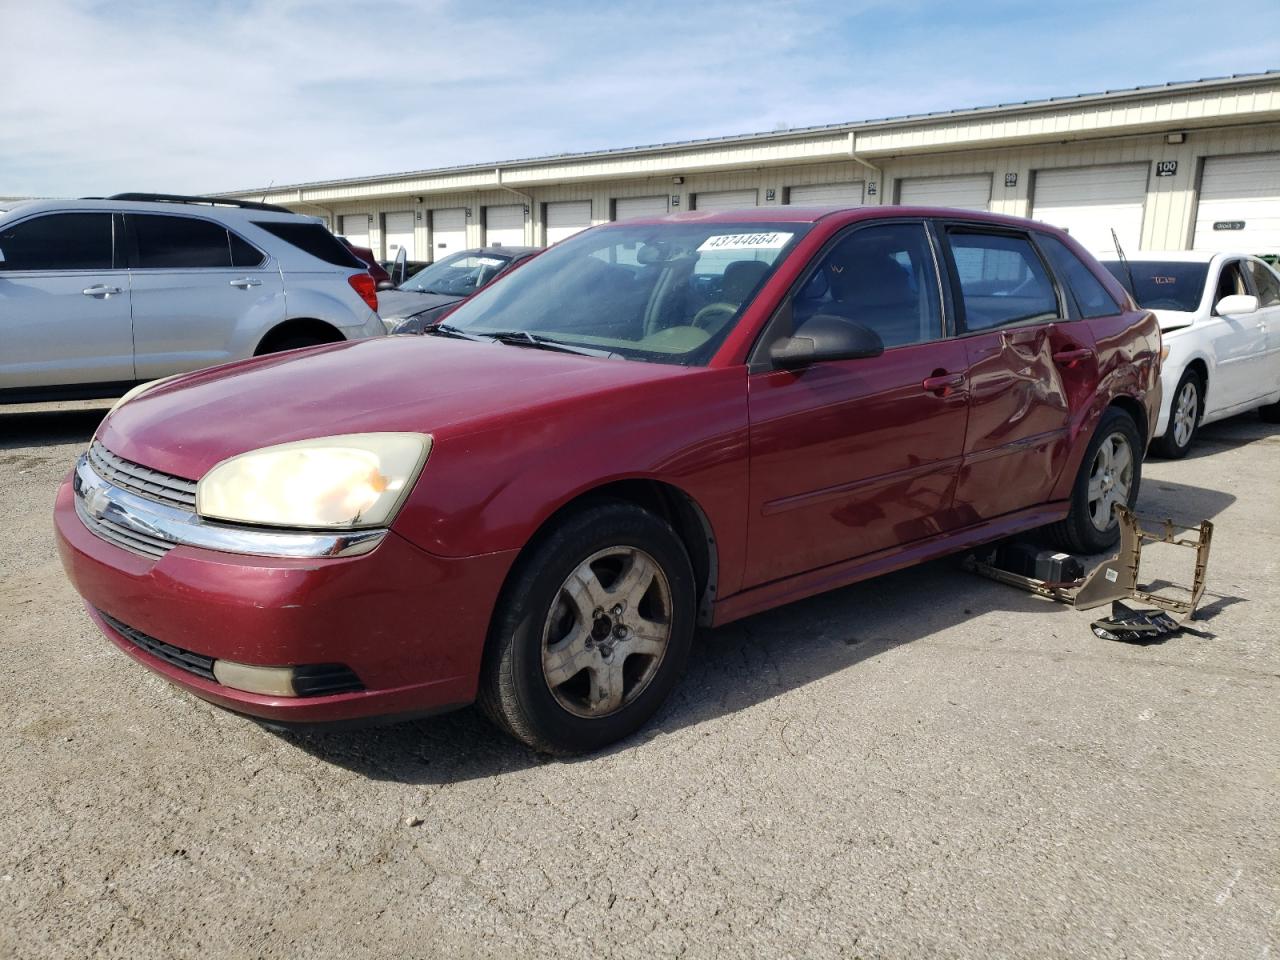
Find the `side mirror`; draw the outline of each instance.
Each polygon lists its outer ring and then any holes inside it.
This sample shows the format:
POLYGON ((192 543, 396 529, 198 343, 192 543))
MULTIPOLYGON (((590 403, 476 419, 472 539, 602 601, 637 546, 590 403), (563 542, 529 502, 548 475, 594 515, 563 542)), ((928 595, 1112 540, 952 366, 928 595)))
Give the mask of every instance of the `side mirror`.
POLYGON ((1256 312, 1259 308, 1259 301, 1257 297, 1250 295, 1243 295, 1238 294, 1227 296, 1218 301, 1215 307, 1215 312, 1221 316, 1248 314, 1256 312))
POLYGON ((390 272, 393 288, 402 284, 408 279, 407 264, 407 252, 405 247, 401 246, 397 253, 392 269, 390 272))
POLYGON ((392 290, 396 289, 396 284, 389 280, 378 281, 376 285, 376 290, 381 291, 392 290))
POLYGON ((5 257, 3 251, 4 250, 0 250, 0 263, 4 263, 5 261, 5 257))
POLYGON ((773 367, 780 369, 796 369, 820 362, 868 358, 881 355, 884 351, 883 341, 877 333, 859 322, 831 315, 819 314, 806 321, 793 336, 780 338, 770 348, 770 357, 773 367))

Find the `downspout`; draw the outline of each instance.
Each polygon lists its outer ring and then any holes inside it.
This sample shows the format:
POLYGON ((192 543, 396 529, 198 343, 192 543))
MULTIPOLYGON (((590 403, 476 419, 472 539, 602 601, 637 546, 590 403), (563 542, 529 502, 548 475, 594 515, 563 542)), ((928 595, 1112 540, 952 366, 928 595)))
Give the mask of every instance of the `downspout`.
POLYGON ((532 197, 507 186, 502 182, 502 169, 495 166, 495 177, 498 188, 514 195, 523 201, 526 212, 525 232, 524 241, 526 246, 536 246, 531 237, 533 226, 533 202, 532 197))
POLYGON ((856 146, 856 134, 850 130, 848 134, 848 155, 855 162, 871 171, 875 176, 875 181, 877 192, 877 205, 883 202, 883 191, 885 187, 882 171, 877 167, 857 155, 856 146))

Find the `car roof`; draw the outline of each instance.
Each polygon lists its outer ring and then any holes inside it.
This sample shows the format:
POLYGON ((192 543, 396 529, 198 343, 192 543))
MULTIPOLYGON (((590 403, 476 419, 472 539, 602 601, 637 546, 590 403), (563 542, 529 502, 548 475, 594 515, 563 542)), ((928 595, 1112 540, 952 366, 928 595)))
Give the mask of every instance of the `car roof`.
POLYGON ((296 221, 321 222, 320 218, 286 211, 265 210, 210 203, 159 201, 114 200, 107 198, 80 198, 76 199, 48 199, 24 201, 14 205, 5 211, 6 215, 28 215, 36 213, 78 211, 92 211, 203 216, 226 221, 296 221))
POLYGON ((807 206, 776 205, 720 211, 689 211, 650 217, 641 217, 622 221, 629 224, 675 222, 724 223, 814 223, 831 216, 847 214, 856 215, 852 218, 869 220, 902 217, 915 217, 988 223, 1025 229, 1029 226, 1055 233, 1063 232, 1050 224, 1018 217, 955 208, 893 205, 871 205, 855 206, 841 205, 807 206))
POLYGON ((515 257, 519 257, 541 252, 542 247, 524 246, 489 245, 484 247, 472 248, 461 252, 468 254, 480 254, 485 253, 515 257))

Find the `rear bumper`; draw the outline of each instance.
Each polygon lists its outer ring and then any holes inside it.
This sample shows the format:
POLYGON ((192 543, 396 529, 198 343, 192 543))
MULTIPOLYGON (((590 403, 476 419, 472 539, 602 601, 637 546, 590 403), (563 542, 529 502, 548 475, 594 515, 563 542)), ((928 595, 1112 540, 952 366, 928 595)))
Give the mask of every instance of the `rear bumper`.
POLYGON ((145 666, 201 698, 231 710, 278 723, 319 724, 441 711, 471 702, 476 694, 480 662, 491 612, 515 551, 454 560, 435 557, 391 532, 369 555, 334 559, 291 559, 248 556, 180 546, 156 560, 129 552, 92 534, 76 514, 70 482, 62 483, 55 506, 56 538, 63 565, 98 626, 113 643, 145 666), (351 667, 365 688, 361 691, 309 697, 268 696, 234 689, 158 658, 109 625, 98 611, 149 637, 204 657, 264 666, 338 663, 351 667))

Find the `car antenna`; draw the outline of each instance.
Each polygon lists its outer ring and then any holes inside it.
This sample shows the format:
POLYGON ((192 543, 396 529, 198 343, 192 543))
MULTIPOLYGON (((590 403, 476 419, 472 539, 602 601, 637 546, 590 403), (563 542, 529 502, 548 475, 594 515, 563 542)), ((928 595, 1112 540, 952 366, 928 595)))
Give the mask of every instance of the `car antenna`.
POLYGON ((1129 291, 1136 303, 1136 289, 1130 265, 1124 253, 1116 232, 1114 228, 1111 228, 1111 234, 1113 239, 1113 243, 1118 257, 1124 268, 1129 284, 1129 291))
MULTIPOLYGON (((266 198, 269 193, 271 188, 274 184, 274 179, 272 179, 264 190, 261 202, 265 202, 266 198)), ((1114 230, 1113 235, 1114 237, 1114 230)))

